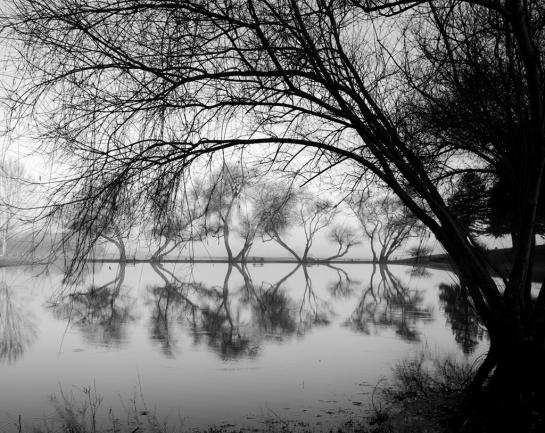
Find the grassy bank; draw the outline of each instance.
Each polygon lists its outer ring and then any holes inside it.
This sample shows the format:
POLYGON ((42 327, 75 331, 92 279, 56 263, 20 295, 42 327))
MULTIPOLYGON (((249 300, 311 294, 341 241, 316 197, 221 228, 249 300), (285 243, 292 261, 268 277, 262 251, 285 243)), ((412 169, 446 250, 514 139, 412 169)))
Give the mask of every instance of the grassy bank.
POLYGON ((517 413, 515 408, 505 404, 505 400, 498 399, 497 392, 487 387, 477 392, 470 392, 469 386, 476 371, 473 365, 456 362, 448 358, 436 359, 422 354, 414 358, 398 364, 394 370, 392 383, 382 393, 384 407, 375 413, 375 433, 541 433, 545 431, 545 408, 531 408, 523 400, 519 402, 525 406, 523 411, 517 413))

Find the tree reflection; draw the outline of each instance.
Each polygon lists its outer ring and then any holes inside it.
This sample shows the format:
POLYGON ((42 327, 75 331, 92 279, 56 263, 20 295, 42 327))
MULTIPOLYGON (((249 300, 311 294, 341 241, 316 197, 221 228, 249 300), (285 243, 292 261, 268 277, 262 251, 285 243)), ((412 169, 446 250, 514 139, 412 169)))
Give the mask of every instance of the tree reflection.
POLYGON ((328 285, 328 291, 336 298, 346 298, 350 297, 353 293, 355 287, 362 283, 359 281, 354 281, 349 278, 348 274, 345 270, 330 263, 329 262, 326 266, 336 271, 337 279, 332 281, 328 285))
POLYGON ((297 272, 302 265, 298 264, 288 273, 279 280, 274 283, 269 283, 265 282, 258 286, 254 283, 245 263, 236 267, 244 278, 244 296, 241 302, 251 306, 254 320, 254 326, 264 338, 269 339, 282 340, 285 336, 290 335, 296 332, 298 328, 297 321, 294 314, 296 306, 281 287, 289 278, 297 272))
POLYGON ((421 278, 422 279, 431 277, 431 273, 427 267, 424 266, 420 266, 416 265, 418 266, 413 266, 408 272, 411 277, 421 278))
POLYGON ((296 334, 303 334, 313 326, 328 324, 332 313, 331 306, 315 293, 307 266, 298 264, 276 282, 264 282, 255 285, 246 263, 229 263, 222 286, 208 287, 201 283, 182 280, 159 263, 155 263, 151 265, 165 284, 148 288, 153 304, 151 339, 161 342, 162 351, 165 355, 172 356, 174 342, 171 327, 172 322, 186 322, 190 329, 195 344, 205 343, 223 359, 231 359, 256 356, 259 351, 262 341, 271 339, 282 341, 285 337, 296 334), (305 280, 302 298, 298 301, 293 300, 283 288, 288 279, 302 268, 305 280), (242 285, 233 287, 232 278, 238 273, 242 278, 242 285))
POLYGON ((18 303, 13 291, 4 280, 0 284, 0 363, 6 363, 10 364, 15 362, 23 356, 25 351, 34 341, 36 337, 36 328, 34 324, 30 319, 29 315, 25 313, 18 303))
POLYGON ((316 325, 327 325, 330 323, 330 319, 333 313, 331 305, 316 295, 311 277, 308 270, 308 266, 303 266, 303 271, 305 279, 305 291, 300 304, 299 313, 299 334, 303 334, 316 325))
POLYGON ((471 302, 466 288, 457 284, 439 284, 439 300, 447 316, 447 323, 449 323, 454 334, 456 342, 460 345, 464 353, 471 354, 480 341, 482 341, 486 333, 471 302))
MULTIPOLYGON (((315 327, 329 325, 335 317, 333 306, 336 300, 357 300, 357 305, 345 324, 359 331, 369 333, 375 328, 393 328, 400 337, 408 341, 419 341, 416 322, 432 320, 432 310, 424 305, 420 292, 408 289, 385 265, 374 266, 369 285, 358 298, 354 298, 358 282, 351 279, 344 269, 333 264, 327 266, 335 277, 330 281, 319 281, 315 277, 314 267, 300 263, 295 265, 275 281, 255 281, 246 263, 228 263, 221 284, 209 285, 195 281, 192 266, 186 275, 160 262, 153 262, 149 264, 159 278, 157 282, 147 287, 145 300, 149 321, 148 331, 150 340, 165 357, 176 357, 182 335, 188 335, 192 344, 206 346, 224 360, 256 357, 264 341, 281 341, 305 334, 315 327), (321 285, 316 288, 313 276, 321 285), (304 279, 292 279, 296 274, 304 279)), ((52 307, 56 317, 73 322, 92 344, 119 345, 126 340, 127 324, 134 320, 134 300, 122 290, 126 266, 121 263, 114 279, 100 286, 92 285, 85 290, 64 296, 52 307)))
POLYGON ((402 339, 414 342, 419 341, 419 335, 415 325, 420 321, 433 321, 433 310, 429 307, 422 306, 423 298, 419 292, 408 288, 402 284, 400 280, 393 275, 385 264, 380 264, 379 269, 380 280, 375 282, 377 266, 373 265, 369 286, 363 291, 360 299, 355 309, 345 324, 356 330, 367 334, 371 333, 370 325, 394 328, 396 332, 402 339))
POLYGON ((159 343, 163 354, 170 357, 174 356, 173 349, 176 343, 175 336, 171 329, 171 321, 182 321, 182 312, 186 312, 194 316, 196 307, 187 297, 183 292, 188 288, 172 283, 166 283, 168 284, 149 287, 148 291, 151 296, 153 308, 151 318, 150 336, 153 341, 159 343))
POLYGON ((241 325, 241 316, 239 310, 232 314, 231 301, 229 294, 229 283, 234 266, 230 263, 227 270, 222 287, 217 291, 222 295, 214 300, 201 310, 200 319, 200 323, 192 329, 194 333, 204 332, 208 339, 208 345, 221 355, 222 359, 233 359, 245 356, 252 357, 256 355, 259 345, 253 344, 241 325))
POLYGON ((56 318, 74 323, 88 341, 95 345, 119 346, 126 341, 126 324, 136 319, 133 312, 135 300, 121 289, 125 276, 125 262, 119 262, 117 273, 114 279, 102 285, 98 286, 93 284, 88 286, 85 290, 78 292, 73 292, 63 296, 51 305, 52 311, 56 318))
POLYGON ((250 341, 241 331, 241 327, 237 315, 232 315, 229 294, 229 282, 233 269, 233 265, 229 264, 222 287, 208 287, 201 283, 190 281, 183 281, 159 263, 153 263, 152 267, 165 283, 161 286, 156 286, 148 288, 154 300, 154 307, 152 318, 151 336, 153 340, 161 342, 162 351, 165 355, 172 356, 175 343, 172 339, 172 322, 188 322, 195 344, 199 344, 205 339, 207 344, 224 359, 231 359, 246 356, 253 356, 255 348, 250 345, 250 341))
POLYGON ((314 326, 319 325, 329 324, 332 312, 329 304, 316 295, 310 274, 308 265, 299 263, 288 273, 274 283, 263 282, 259 287, 253 282, 246 266, 244 265, 237 267, 244 277, 246 292, 248 296, 248 302, 252 305, 255 321, 254 326, 260 335, 266 338, 273 338, 278 340, 295 333, 302 335, 314 326), (305 279, 303 295, 299 301, 290 298, 282 287, 290 277, 301 269, 305 279))

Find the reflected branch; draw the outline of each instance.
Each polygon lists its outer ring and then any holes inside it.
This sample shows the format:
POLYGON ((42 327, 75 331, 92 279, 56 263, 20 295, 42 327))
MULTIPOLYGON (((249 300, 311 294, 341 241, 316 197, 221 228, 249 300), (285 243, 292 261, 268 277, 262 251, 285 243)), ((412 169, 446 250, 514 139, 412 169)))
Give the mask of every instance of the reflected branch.
POLYGON ((281 279, 274 283, 269 283, 263 282, 259 288, 254 284, 246 264, 236 268, 242 273, 245 283, 246 297, 245 302, 251 304, 253 315, 256 321, 255 327, 259 330, 259 333, 267 338, 271 336, 277 339, 283 338, 283 336, 292 334, 297 330, 296 321, 292 316, 295 310, 292 301, 281 288, 289 278, 297 272, 302 265, 298 263, 290 272, 284 275, 281 279))
POLYGON ((98 286, 92 284, 84 291, 70 293, 61 297, 51 304, 51 308, 55 317, 62 320, 66 320, 75 324, 86 338, 94 344, 110 346, 117 346, 126 341, 125 329, 128 322, 135 320, 134 311, 135 300, 126 293, 121 293, 125 276, 125 262, 119 262, 115 278, 105 284, 98 286))
POLYGON ((361 283, 358 281, 353 281, 349 278, 348 274, 345 270, 330 263, 326 263, 327 267, 336 271, 337 275, 337 280, 330 283, 328 287, 329 292, 335 297, 338 298, 342 297, 347 298, 352 294, 354 285, 358 285, 361 283))
POLYGON ((330 323, 330 318, 333 313, 330 305, 317 296, 313 288, 313 283, 309 273, 307 264, 306 266, 304 263, 302 267, 305 279, 305 288, 299 309, 299 333, 303 334, 314 325, 326 325, 330 323))
POLYGON ((393 328, 400 337, 408 341, 419 341, 419 334, 416 328, 418 322, 433 320, 433 312, 431 308, 422 306, 423 299, 420 293, 404 286, 398 278, 394 276, 386 265, 380 264, 379 269, 380 281, 375 285, 376 266, 374 264, 369 286, 363 292, 357 306, 345 324, 356 330, 366 333, 370 333, 369 325, 393 328))

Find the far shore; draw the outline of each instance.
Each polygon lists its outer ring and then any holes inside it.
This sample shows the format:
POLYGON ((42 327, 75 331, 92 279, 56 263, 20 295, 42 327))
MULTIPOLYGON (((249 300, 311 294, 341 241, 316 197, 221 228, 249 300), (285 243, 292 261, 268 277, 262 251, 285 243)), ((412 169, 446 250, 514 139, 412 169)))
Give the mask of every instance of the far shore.
MULTIPOLYGON (((429 256, 419 257, 404 257, 392 259, 385 262, 374 261, 370 259, 351 258, 330 260, 318 258, 314 258, 303 261, 299 261, 293 258, 264 257, 252 256, 243 262, 237 261, 231 263, 236 264, 246 263, 251 264, 297 264, 309 266, 314 265, 323 265, 364 264, 418 266, 441 270, 455 271, 455 265, 448 254, 434 254, 429 256)), ((494 274, 507 277, 512 264, 512 248, 490 249, 486 253, 492 264, 494 274)), ((129 263, 230 263, 226 257, 214 257, 202 258, 180 257, 174 258, 166 257, 159 260, 154 260, 147 258, 132 257, 125 260, 129 263)), ((533 273, 533 281, 545 281, 545 245, 538 245, 535 251, 535 263, 533 273)), ((112 263, 119 262, 118 258, 104 258, 90 260, 94 262, 112 263)))
MULTIPOLYGON (((311 265, 314 264, 367 264, 380 263, 367 259, 348 259, 340 260, 312 259, 301 261, 289 258, 251 257, 243 261, 230 261, 234 264, 249 263, 255 264, 276 263, 301 264, 311 265)), ((130 263, 228 263, 230 262, 228 258, 221 257, 215 258, 196 258, 186 257, 172 258, 166 257, 159 260, 156 260, 148 258, 128 258, 124 261, 130 263)), ((119 262, 120 258, 95 258, 88 261, 95 262, 119 262)))
MULTIPOLYGON (((409 258, 390 261, 389 264, 402 264, 416 266, 422 266, 435 269, 447 270, 451 270, 455 269, 455 265, 449 255, 445 254, 436 254, 423 257, 415 258, 409 258)), ((487 250, 486 254, 492 266, 492 272, 497 276, 508 277, 513 261, 513 253, 511 248, 495 249, 487 250)), ((537 282, 541 282, 545 280, 545 245, 539 245, 535 247, 535 253, 532 279, 537 282)))
MULTIPOLYGON (((236 264, 250 264, 254 265, 273 264, 297 264, 309 266, 316 265, 327 265, 332 266, 336 265, 359 264, 420 266, 440 270, 455 270, 455 265, 448 254, 434 254, 429 256, 419 257, 404 257, 392 259, 385 262, 373 261, 372 259, 350 258, 328 260, 321 258, 310 258, 304 261, 300 261, 289 257, 272 257, 250 256, 244 261, 230 262, 236 264)), ((135 256, 130 256, 124 261, 129 264, 146 263, 230 263, 227 257, 165 257, 157 260, 135 256)), ((492 271, 497 275, 508 276, 513 258, 511 248, 488 250, 486 253, 493 267, 492 271)), ((545 281, 545 245, 536 246, 533 281, 545 281)), ((0 256, 0 267, 46 264, 44 262, 23 256, 11 256, 0 256)), ((88 261, 98 263, 117 263, 121 260, 117 257, 96 257, 88 261)))
POLYGON ((33 260, 29 258, 17 256, 0 256, 0 267, 7 267, 18 266, 38 264, 45 264, 38 260, 33 260))

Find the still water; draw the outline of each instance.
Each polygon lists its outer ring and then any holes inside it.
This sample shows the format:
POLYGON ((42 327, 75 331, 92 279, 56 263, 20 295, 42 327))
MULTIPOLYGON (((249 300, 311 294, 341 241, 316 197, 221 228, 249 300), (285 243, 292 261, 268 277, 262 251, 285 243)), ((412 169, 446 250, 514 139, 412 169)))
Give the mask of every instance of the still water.
POLYGON ((225 264, 188 264, 184 263, 119 265, 118 263, 93 264, 82 284, 70 289, 62 286, 62 273, 53 269, 22 267, 0 269, 0 431, 12 430, 19 416, 29 426, 55 415, 52 394, 57 399, 83 399, 82 389, 89 386, 102 396, 103 418, 111 417, 110 408, 119 418, 135 401, 140 411, 154 411, 159 418, 190 428, 224 424, 253 425, 267 419, 298 420, 324 426, 369 411, 373 388, 391 375, 392 366, 424 349, 471 362, 487 349, 486 335, 464 297, 454 275, 447 271, 399 266, 383 267, 359 264, 303 267, 291 264, 232 266, 225 264))

